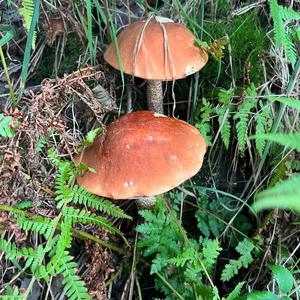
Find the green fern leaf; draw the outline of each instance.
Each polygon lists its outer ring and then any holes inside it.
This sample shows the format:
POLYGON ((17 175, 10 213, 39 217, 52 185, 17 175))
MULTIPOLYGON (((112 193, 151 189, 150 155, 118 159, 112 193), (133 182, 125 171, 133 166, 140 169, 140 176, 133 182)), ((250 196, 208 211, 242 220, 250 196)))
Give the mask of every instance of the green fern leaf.
POLYGON ((224 281, 229 281, 234 275, 238 274, 238 271, 243 267, 247 268, 254 260, 254 259, 251 254, 251 253, 255 247, 252 242, 251 242, 247 239, 242 240, 244 241, 239 242, 238 246, 236 248, 237 252, 241 255, 238 259, 234 260, 230 260, 228 264, 226 264, 222 272, 221 276, 221 280, 224 281))
POLYGON ((91 298, 87 292, 87 288, 84 285, 83 281, 80 280, 77 274, 77 264, 69 261, 62 266, 62 270, 61 270, 64 277, 62 284, 64 285, 64 289, 69 299, 73 299, 84 300, 91 299, 91 298))
POLYGON ((85 224, 93 224, 105 229, 112 233, 116 233, 121 234, 121 232, 109 222, 106 218, 99 216, 96 215, 86 211, 85 210, 75 209, 72 207, 64 207, 61 212, 65 218, 69 220, 73 223, 79 222, 85 224))
POLYGON ((11 286, 7 286, 5 289, 5 295, 0 296, 1 298, 1 300, 22 300, 25 298, 20 294, 18 286, 13 289, 11 286))
POLYGON ((283 46, 286 56, 294 67, 296 62, 297 56, 295 48, 291 38, 288 33, 285 29, 285 25, 283 19, 292 20, 299 20, 299 14, 295 12, 291 9, 279 6, 276 0, 270 0, 270 8, 271 14, 273 18, 274 24, 274 29, 275 43, 277 48, 283 46))
POLYGON ((216 238, 215 240, 207 240, 204 245, 202 252, 203 258, 203 263, 207 270, 211 271, 214 267, 218 256, 219 256, 220 252, 222 249, 220 246, 219 242, 216 238))
POLYGON ((234 300, 239 299, 240 294, 243 287, 245 283, 246 282, 239 282, 234 289, 226 298, 222 298, 222 300, 234 300))
POLYGON ((202 105, 203 105, 200 110, 201 111, 200 120, 195 123, 195 126, 199 131, 204 138, 208 146, 212 145, 211 144, 212 138, 211 133, 210 116, 214 111, 214 110, 211 103, 209 103, 204 97, 202 100, 202 105))
POLYGON ((233 119, 238 120, 236 124, 238 142, 240 151, 243 153, 244 152, 248 136, 247 132, 248 130, 248 126, 249 116, 251 109, 255 106, 256 102, 257 94, 255 90, 255 87, 252 83, 251 87, 247 88, 246 93, 246 97, 242 104, 239 107, 239 108, 238 112, 234 115, 233 119))
POLYGON ((272 95, 266 98, 271 101, 277 101, 279 102, 287 105, 298 110, 300 110, 300 102, 299 100, 294 98, 282 97, 274 95, 272 95))
POLYGON ((229 148, 231 133, 231 126, 228 116, 225 121, 224 118, 227 116, 220 114, 222 115, 218 117, 219 126, 221 127, 221 137, 224 144, 227 150, 229 148))
POLYGON ((112 202, 96 196, 92 194, 86 190, 82 187, 77 186, 79 185, 74 185, 73 189, 72 190, 73 195, 72 196, 72 203, 77 203, 85 205, 89 207, 105 213, 108 215, 115 217, 131 219, 131 217, 125 214, 122 209, 112 203, 112 202))
POLYGON ((296 11, 289 7, 283 6, 279 6, 280 8, 280 13, 282 17, 285 20, 289 22, 291 21, 295 21, 300 20, 300 13, 296 12, 296 11))
MULTIPOLYGON (((23 17, 24 21, 24 26, 28 32, 30 29, 30 28, 34 12, 34 1, 32 0, 22 0, 22 6, 19 10, 20 15, 23 17)), ((36 31, 34 31, 33 34, 32 44, 32 48, 35 49, 36 39, 36 31)))
POLYGON ((271 133, 256 135, 250 138, 261 139, 263 139, 273 141, 273 142, 281 144, 283 146, 290 148, 295 149, 298 151, 300 151, 300 133, 296 132, 297 133, 283 134, 279 133, 273 134, 271 133))
POLYGON ((54 224, 53 220, 41 217, 36 217, 33 219, 28 219, 24 216, 20 215, 16 218, 17 223, 22 229, 26 231, 30 231, 30 230, 40 234, 44 235, 47 240, 53 230, 54 224))
POLYGON ((40 244, 37 250, 35 250, 32 248, 18 248, 15 243, 6 241, 7 240, 0 239, 0 250, 4 252, 7 259, 12 260, 22 258, 26 260, 25 267, 31 267, 31 268, 34 272, 40 261, 41 256, 48 252, 49 252, 49 248, 43 248, 40 244))
MULTIPOLYGON (((261 100, 259 104, 261 109, 261 110, 255 114, 255 120, 256 124, 255 131, 256 136, 259 136, 264 134, 270 130, 272 126, 273 122, 272 116, 271 113, 271 109, 270 105, 263 106, 263 104, 261 100)), ((256 148, 260 156, 262 156, 266 143, 267 142, 263 139, 257 139, 255 140, 256 148)))
POLYGON ((198 258, 197 257, 195 254, 195 252, 192 248, 188 248, 180 254, 181 255, 174 258, 169 259, 168 262, 174 265, 179 267, 183 267, 188 261, 193 261, 198 258))
POLYGON ((254 203, 253 208, 255 211, 259 211, 263 209, 274 208, 288 209, 292 209, 300 211, 300 205, 299 201, 300 197, 300 188, 299 190, 300 182, 300 174, 295 174, 289 179, 285 181, 280 182, 275 186, 264 191, 258 194, 257 198, 257 202, 254 203))
POLYGON ((221 89, 218 94, 220 104, 221 102, 221 107, 215 108, 216 115, 217 113, 219 126, 220 126, 221 138, 227 150, 229 148, 231 131, 230 117, 230 113, 232 108, 231 101, 231 99, 233 95, 233 90, 231 89, 227 90, 221 89))

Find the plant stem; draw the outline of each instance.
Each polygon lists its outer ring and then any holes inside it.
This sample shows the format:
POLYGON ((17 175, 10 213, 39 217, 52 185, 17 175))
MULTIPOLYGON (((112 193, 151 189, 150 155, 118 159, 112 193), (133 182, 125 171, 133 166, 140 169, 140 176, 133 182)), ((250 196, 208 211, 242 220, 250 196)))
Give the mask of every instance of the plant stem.
POLYGON ((12 105, 15 106, 16 102, 16 101, 12 85, 10 79, 9 75, 8 70, 5 59, 2 49, 1 45, 0 48, 0 55, 4 70, 7 81, 9 87, 9 91, 11 96, 12 101, 12 105))

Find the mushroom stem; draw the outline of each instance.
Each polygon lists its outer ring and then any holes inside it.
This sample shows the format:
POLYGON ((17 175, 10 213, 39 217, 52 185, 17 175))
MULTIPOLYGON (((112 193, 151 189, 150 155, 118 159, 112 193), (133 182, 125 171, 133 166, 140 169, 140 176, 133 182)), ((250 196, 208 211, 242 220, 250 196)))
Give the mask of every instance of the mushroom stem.
POLYGON ((163 106, 163 94, 162 81, 156 80, 148 80, 147 82, 147 86, 146 91, 148 108, 149 110, 162 114, 164 113, 163 106))
MULTIPOLYGON (((146 92, 148 109, 157 113, 163 114, 164 113, 163 104, 163 92, 162 81, 156 80, 148 80, 147 83, 146 92)), ((139 209, 150 209, 154 206, 156 201, 155 197, 140 197, 136 199, 136 203, 139 209)))
POLYGON ((136 198, 136 204, 138 208, 144 210, 153 208, 156 202, 156 197, 154 196, 150 196, 146 197, 140 197, 136 198))

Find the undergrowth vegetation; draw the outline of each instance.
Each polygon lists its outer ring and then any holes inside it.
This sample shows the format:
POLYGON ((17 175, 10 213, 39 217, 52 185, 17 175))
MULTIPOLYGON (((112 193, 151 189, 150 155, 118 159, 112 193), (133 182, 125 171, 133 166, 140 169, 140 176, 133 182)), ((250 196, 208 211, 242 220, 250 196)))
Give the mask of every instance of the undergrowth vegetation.
POLYGON ((1 4, 0 72, 0 299, 142 299, 253 300, 300 299, 300 236, 299 232, 300 192, 299 74, 300 70, 300 1, 230 1, 226 0, 158 1, 104 1, 84 0, 70 1, 11 0, 1 4), (103 53, 111 41, 117 45, 117 35, 126 25, 152 14, 167 17, 186 25, 195 36, 195 44, 209 52, 209 62, 201 71, 180 81, 165 83, 164 106, 166 114, 185 120, 195 126, 203 136, 208 146, 202 170, 191 180, 163 195, 158 196, 155 208, 138 211, 132 201, 113 201, 96 196, 77 184, 76 179, 86 171, 95 172, 90 166, 75 163, 75 156, 91 144, 98 135, 105 134, 105 126, 126 112, 147 109, 144 81, 114 70, 104 62, 103 53))

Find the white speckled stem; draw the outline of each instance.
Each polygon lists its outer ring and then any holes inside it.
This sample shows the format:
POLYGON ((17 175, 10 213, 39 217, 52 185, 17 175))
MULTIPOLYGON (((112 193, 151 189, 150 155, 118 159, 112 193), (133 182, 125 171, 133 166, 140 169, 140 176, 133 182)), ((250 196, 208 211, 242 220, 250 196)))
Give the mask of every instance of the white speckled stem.
POLYGON ((148 108, 149 110, 162 114, 164 113, 163 106, 163 94, 162 81, 154 80, 148 80, 147 83, 147 92, 146 90, 148 108))

